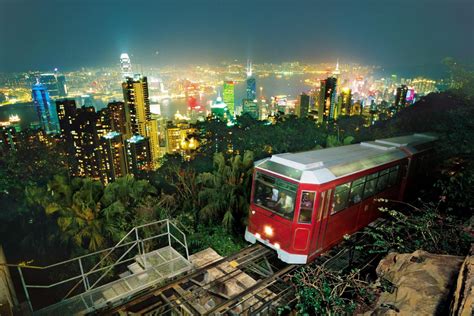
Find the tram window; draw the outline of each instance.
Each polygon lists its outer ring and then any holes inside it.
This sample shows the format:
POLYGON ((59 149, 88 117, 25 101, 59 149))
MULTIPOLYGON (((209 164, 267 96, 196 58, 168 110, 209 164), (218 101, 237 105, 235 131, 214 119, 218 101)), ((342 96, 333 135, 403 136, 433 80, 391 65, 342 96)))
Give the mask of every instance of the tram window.
POLYGON ((366 179, 367 178, 363 177, 352 182, 350 193, 349 201, 349 205, 353 205, 358 203, 362 200, 364 184, 366 179))
MULTIPOLYGON (((326 192, 322 192, 320 196, 318 208, 318 220, 319 222, 322 218, 323 213, 324 209, 324 205, 326 201, 325 196, 326 198, 326 192)), ((328 201, 330 198, 331 197, 328 197, 328 201)))
POLYGON ((336 187, 335 191, 333 205, 334 203, 333 209, 331 213, 331 215, 336 213, 342 210, 347 207, 349 194, 350 184, 351 183, 346 183, 336 187))
POLYGON ((293 220, 295 199, 296 195, 297 185, 279 178, 274 177, 260 173, 257 173, 255 182, 254 195, 254 203, 271 211, 281 216, 291 220, 293 220))
POLYGON ((388 179, 389 173, 388 175, 389 170, 388 169, 386 170, 380 171, 379 176, 377 183, 376 190, 377 193, 381 192, 385 190, 387 186, 388 179))
POLYGON ((298 222, 303 223, 311 223, 311 218, 314 205, 315 196, 315 192, 313 192, 303 191, 302 194, 300 206, 300 212, 298 222))
POLYGON ((364 189, 363 199, 365 199, 374 195, 375 191, 378 174, 379 173, 375 173, 370 175, 369 176, 368 174, 367 179, 364 189))
POLYGON ((398 181, 398 175, 399 167, 398 165, 393 167, 388 171, 390 171, 389 175, 388 184, 389 187, 395 185, 398 181))

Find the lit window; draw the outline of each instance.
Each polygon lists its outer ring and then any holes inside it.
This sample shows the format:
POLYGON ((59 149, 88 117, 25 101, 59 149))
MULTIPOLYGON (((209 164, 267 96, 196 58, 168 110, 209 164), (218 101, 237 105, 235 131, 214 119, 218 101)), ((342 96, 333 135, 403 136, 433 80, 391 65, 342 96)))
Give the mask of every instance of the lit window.
POLYGON ((333 209, 331 213, 331 215, 336 213, 342 210, 347 207, 348 203, 349 191, 350 187, 350 183, 346 183, 340 185, 336 187, 334 196, 333 205, 333 209))

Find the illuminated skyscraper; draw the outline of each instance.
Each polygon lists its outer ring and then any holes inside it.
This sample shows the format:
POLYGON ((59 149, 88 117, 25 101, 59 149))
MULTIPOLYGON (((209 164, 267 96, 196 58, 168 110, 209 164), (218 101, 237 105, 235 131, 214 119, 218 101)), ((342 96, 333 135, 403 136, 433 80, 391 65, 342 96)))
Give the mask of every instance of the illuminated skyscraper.
POLYGON ((115 179, 126 175, 128 171, 126 163, 125 150, 121 134, 116 132, 109 132, 100 139, 101 161, 101 181, 106 184, 115 181, 115 179))
POLYGON ((75 155, 76 151, 76 147, 79 146, 79 139, 75 139, 76 135, 76 104, 75 100, 71 99, 56 100, 56 106, 60 128, 60 137, 63 142, 66 151, 66 155, 68 159, 68 166, 70 174, 76 174, 78 167, 77 159, 75 155))
POLYGON ((128 77, 133 77, 133 75, 131 61, 127 53, 122 53, 120 57, 120 60, 122 77, 125 79, 128 77))
POLYGON ((128 174, 136 175, 144 171, 151 170, 152 168, 152 160, 149 139, 144 137, 140 135, 135 135, 125 141, 125 150, 127 162, 128 170, 128 174))
POLYGON ((101 161, 99 141, 100 133, 103 129, 100 125, 99 115, 93 107, 85 107, 77 108, 75 100, 57 100, 56 103, 61 131, 61 138, 67 149, 67 154, 69 159, 68 163, 70 172, 73 176, 88 177, 96 179, 100 179, 100 169, 101 161))
POLYGON ((310 96, 304 93, 303 93, 300 95, 299 102, 296 104, 295 115, 301 118, 303 117, 307 117, 310 105, 310 96))
POLYGON ((401 110, 400 109, 405 107, 406 105, 406 99, 408 91, 408 87, 406 85, 402 85, 396 89, 395 99, 394 106, 397 110, 401 110))
MULTIPOLYGON (((151 152, 153 166, 157 166, 158 159, 162 156, 159 144, 159 139, 157 121, 151 119, 150 103, 147 77, 136 75, 133 79, 129 78, 122 84, 125 103, 124 104, 124 108, 126 116, 125 119, 126 126, 130 125, 130 132, 134 135, 140 135, 147 138, 151 152)), ((125 132, 126 138, 130 137, 128 132, 125 132)))
POLYGON ((247 66, 247 72, 246 89, 246 93, 247 99, 252 100, 252 101, 256 99, 256 81, 254 77, 252 75, 252 64, 250 61, 247 66))
POLYGON ((211 113, 214 118, 218 118, 223 121, 227 121, 229 118, 230 114, 226 103, 222 101, 222 99, 219 95, 216 100, 212 105, 211 103, 211 113))
POLYGON ((145 126, 147 121, 151 120, 150 104, 147 80, 147 77, 143 77, 138 75, 133 78, 127 78, 125 82, 122 85, 125 104, 125 109, 127 117, 126 120, 130 122, 132 135, 138 134, 143 136, 147 136, 145 126))
POLYGON ((45 85, 39 82, 34 84, 32 90, 32 97, 37 114, 42 128, 48 134, 53 133, 57 133, 59 130, 59 124, 57 115, 55 107, 51 103, 48 91, 45 85))
POLYGON ((318 122, 320 123, 324 121, 336 119, 337 115, 336 110, 336 100, 337 78, 335 77, 330 77, 324 80, 321 80, 321 84, 320 88, 318 108, 318 122))
POLYGON ((235 85, 233 81, 226 81, 224 82, 223 91, 223 101, 227 106, 227 108, 231 116, 234 116, 235 112, 235 85))
POLYGON ((357 113, 352 113, 352 96, 351 89, 349 88, 343 88, 341 91, 338 101, 337 112, 341 115, 353 115, 357 113))
POLYGON ((107 107, 109 114, 110 120, 111 130, 122 134, 125 139, 132 137, 131 128, 130 115, 127 115, 125 106, 124 102, 112 102, 107 105, 107 107))
POLYGON ((159 160, 163 155, 164 154, 160 147, 160 137, 159 132, 158 121, 155 119, 151 119, 145 123, 146 134, 149 139, 150 149, 151 150, 152 164, 153 168, 157 168, 159 164, 159 160))

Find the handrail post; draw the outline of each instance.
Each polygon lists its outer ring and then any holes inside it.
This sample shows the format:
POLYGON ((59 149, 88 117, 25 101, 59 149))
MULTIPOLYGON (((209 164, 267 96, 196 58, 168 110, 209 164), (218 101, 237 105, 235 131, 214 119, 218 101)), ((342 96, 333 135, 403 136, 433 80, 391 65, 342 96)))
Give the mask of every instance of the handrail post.
POLYGON ((26 298, 31 312, 33 313, 33 308, 29 294, 26 283, 25 282, 23 274, 20 266, 17 266, 17 269, 19 273, 21 281, 25 294, 25 296, 26 298))
POLYGON ((141 239, 138 243, 138 247, 142 249, 141 254, 141 256, 143 261, 143 265, 145 270, 147 269, 146 253, 145 251, 143 239, 142 241, 141 239))
POLYGON ((84 276, 84 272, 81 258, 78 259, 78 260, 81 273, 83 280, 85 291, 88 291, 89 289, 89 285, 88 278, 85 274, 84 276))
POLYGON ((170 233, 171 235, 170 228, 169 219, 166 220, 167 225, 167 229, 168 237, 169 246, 171 249, 171 238, 170 233))
POLYGON ((189 260, 189 254, 187 242, 187 239, 184 233, 182 233, 184 237, 184 241, 186 254, 186 259, 189 260))
POLYGON ((143 263, 144 268, 146 271, 147 267, 145 253, 144 244, 143 246, 143 241, 141 241, 139 237, 138 229, 136 226, 135 229, 137 246, 139 251, 139 255, 141 256, 143 263))
POLYGON ((140 246, 139 237, 138 230, 135 226, 134 228, 135 232, 136 241, 137 247, 138 245, 139 254, 142 255, 142 252, 140 246))

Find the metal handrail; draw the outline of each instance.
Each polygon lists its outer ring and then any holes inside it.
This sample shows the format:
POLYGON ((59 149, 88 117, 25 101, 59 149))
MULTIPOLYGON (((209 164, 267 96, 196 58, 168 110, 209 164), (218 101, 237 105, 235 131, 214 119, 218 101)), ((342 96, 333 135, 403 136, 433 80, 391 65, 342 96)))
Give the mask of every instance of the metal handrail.
MULTIPOLYGON (((95 265, 94 266, 89 272, 94 271, 114 250, 118 248, 118 247, 131 233, 135 231, 136 228, 134 228, 128 232, 115 246, 111 248, 107 254, 95 265)), ((67 293, 63 299, 63 300, 67 298, 81 283, 81 281, 79 281, 79 282, 75 284, 73 288, 67 293)))
MULTIPOLYGON (((169 222, 170 221, 168 219, 157 221, 151 223, 143 224, 135 227, 128 232, 114 247, 110 248, 109 252, 90 270, 92 271, 98 267, 115 249, 119 248, 119 246, 128 236, 134 232, 135 232, 136 238, 135 243, 139 242, 138 235, 138 229, 141 228, 147 227, 152 225, 156 225, 162 222, 166 222, 169 223, 169 222)), ((81 283, 81 281, 78 281, 71 290, 67 293, 63 299, 63 300, 67 298, 81 283)), ((98 281, 102 279, 105 275, 107 273, 108 273, 113 266, 112 264, 112 266, 106 273, 100 277, 98 281)), ((126 254, 129 252, 131 248, 124 253, 126 254)), ((96 285, 97 281, 92 285, 92 287, 96 285)), ((168 228, 168 234, 170 233, 168 228)), ((87 287, 85 290, 88 291, 87 287)), ((122 257, 118 259, 120 260, 122 257)))
POLYGON ((14 267, 18 270, 20 277, 30 309, 33 310, 28 290, 29 288, 44 289, 48 289, 70 282, 76 282, 63 299, 64 300, 71 296, 71 295, 82 283, 85 291, 81 291, 81 297, 94 288, 94 291, 102 286, 99 282, 104 280, 103 279, 115 266, 129 262, 137 259, 137 255, 142 257, 146 269, 145 250, 145 243, 168 235, 168 244, 171 248, 173 239, 181 246, 185 248, 186 255, 186 259, 189 259, 186 236, 177 226, 168 219, 161 220, 136 226, 123 236, 115 246, 77 257, 45 266, 30 265, 27 263, 11 264, 3 263, 0 266, 14 267), (67 264, 74 264, 77 262, 79 266, 80 274, 52 284, 47 285, 31 284, 26 284, 23 274, 23 269, 45 270, 60 266, 67 264), (112 263, 101 267, 101 265, 115 250, 125 247, 125 252, 121 253, 120 257, 112 263), (84 271, 83 263, 85 258, 89 258, 100 255, 101 259, 88 271, 84 271), (154 225, 160 225, 151 232, 150 236, 146 237, 146 232, 139 232, 139 230, 154 225), (93 284, 89 284, 91 274, 102 273, 93 284), (137 254, 130 258, 126 257, 131 255, 131 250, 137 254), (126 240, 132 238, 131 242, 126 240), (172 231, 171 226, 174 228, 172 231))

